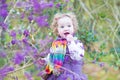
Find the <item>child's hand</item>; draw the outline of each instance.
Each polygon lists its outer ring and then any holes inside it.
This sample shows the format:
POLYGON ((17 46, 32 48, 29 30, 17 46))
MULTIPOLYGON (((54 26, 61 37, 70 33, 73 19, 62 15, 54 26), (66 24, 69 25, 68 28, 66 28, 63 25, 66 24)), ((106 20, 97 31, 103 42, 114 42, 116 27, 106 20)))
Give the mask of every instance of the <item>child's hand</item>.
POLYGON ((70 34, 69 35, 68 34, 66 38, 68 42, 74 41, 74 37, 70 34))
POLYGON ((59 69, 54 68, 53 73, 55 75, 59 75, 60 73, 59 69))

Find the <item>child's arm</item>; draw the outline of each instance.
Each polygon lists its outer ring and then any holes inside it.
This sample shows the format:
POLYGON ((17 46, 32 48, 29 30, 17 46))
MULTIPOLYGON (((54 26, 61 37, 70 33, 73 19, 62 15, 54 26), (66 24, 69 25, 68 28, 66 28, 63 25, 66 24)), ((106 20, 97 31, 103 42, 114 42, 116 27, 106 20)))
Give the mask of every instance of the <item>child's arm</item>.
POLYGON ((68 47, 71 59, 76 60, 81 60, 83 58, 84 54, 84 48, 83 43, 80 42, 80 41, 76 39, 77 40, 74 40, 70 42, 68 42, 68 47))

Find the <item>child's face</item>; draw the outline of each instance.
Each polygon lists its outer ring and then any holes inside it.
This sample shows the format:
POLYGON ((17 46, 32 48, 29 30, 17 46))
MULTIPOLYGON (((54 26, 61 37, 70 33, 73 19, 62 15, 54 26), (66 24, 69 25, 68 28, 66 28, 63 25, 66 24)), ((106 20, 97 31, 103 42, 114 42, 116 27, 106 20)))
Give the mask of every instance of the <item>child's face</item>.
POLYGON ((69 35, 73 35, 74 31, 73 23, 72 22, 71 18, 70 18, 66 16, 61 18, 58 20, 58 28, 57 26, 58 33, 62 38, 66 38, 68 34, 69 35))

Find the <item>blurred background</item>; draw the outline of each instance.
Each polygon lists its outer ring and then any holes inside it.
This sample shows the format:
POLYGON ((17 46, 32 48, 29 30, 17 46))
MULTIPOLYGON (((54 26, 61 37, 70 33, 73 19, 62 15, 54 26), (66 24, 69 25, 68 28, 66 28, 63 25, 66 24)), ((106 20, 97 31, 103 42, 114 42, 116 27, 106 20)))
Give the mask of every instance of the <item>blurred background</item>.
POLYGON ((79 26, 79 27, 78 31, 76 35, 84 44, 85 48, 85 52, 84 63, 83 72, 88 76, 89 80, 120 80, 120 0, 0 0, 0 80, 39 80, 41 79, 40 75, 40 71, 44 69, 44 67, 40 65, 39 59, 44 56, 49 52, 49 48, 53 39, 55 39, 55 36, 49 26, 50 26, 51 23, 54 15, 58 12, 73 12, 76 14, 79 26))

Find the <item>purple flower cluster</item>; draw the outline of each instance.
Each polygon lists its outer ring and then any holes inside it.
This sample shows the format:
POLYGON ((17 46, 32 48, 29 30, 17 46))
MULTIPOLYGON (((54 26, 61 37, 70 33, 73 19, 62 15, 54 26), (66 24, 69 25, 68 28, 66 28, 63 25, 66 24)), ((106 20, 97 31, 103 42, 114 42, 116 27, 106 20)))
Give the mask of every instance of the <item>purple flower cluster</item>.
POLYGON ((61 3, 57 3, 56 6, 56 8, 59 8, 61 5, 61 3))
POLYGON ((12 39, 11 42, 12 46, 13 45, 17 43, 17 40, 16 39, 12 39))
POLYGON ((5 52, 1 51, 0 52, 0 56, 1 58, 5 58, 7 55, 5 52))
POLYGON ((47 20, 48 16, 40 16, 35 19, 35 20, 37 23, 39 27, 43 27, 48 26, 48 24, 47 20))
POLYGON ((17 52, 13 58, 13 62, 16 64, 21 64, 24 59, 24 54, 19 52, 17 52))
POLYGON ((10 33, 11 38, 12 36, 11 44, 13 45, 17 43, 16 35, 16 31, 14 30, 13 29, 10 33))
POLYGON ((29 22, 31 22, 33 19, 33 14, 31 13, 28 17, 29 22))
POLYGON ((24 35, 25 37, 29 36, 29 31, 28 30, 24 30, 23 36, 24 35))
POLYGON ((52 0, 51 2, 47 2, 43 1, 43 0, 39 2, 38 0, 31 0, 31 1, 33 5, 34 11, 38 13, 39 13, 45 9, 50 8, 52 8, 54 4, 53 4, 52 0))
POLYGON ((28 44, 28 39, 24 38, 23 37, 22 41, 24 44, 28 44))
POLYGON ((7 7, 8 7, 6 3, 6 0, 0 0, 0 25, 5 31, 7 28, 7 26, 4 22, 5 19, 8 14, 8 12, 7 7))
POLYGON ((6 30, 8 27, 8 25, 3 22, 0 21, 0 25, 2 28, 2 29, 6 30))
POLYGON ((11 37, 15 38, 16 37, 16 33, 13 29, 10 34, 11 37))
POLYGON ((104 67, 105 63, 104 62, 100 62, 99 65, 100 67, 104 67))
POLYGON ((43 1, 40 2, 41 9, 43 9, 43 10, 48 8, 52 8, 53 6, 54 5, 52 1, 48 3, 43 1))
POLYGON ((13 71, 14 71, 14 67, 10 66, 5 66, 1 69, 0 70, 0 79, 4 80, 4 78, 7 74, 8 72, 13 71))
POLYGON ((28 15, 28 20, 31 22, 33 20, 37 23, 39 27, 47 27, 48 25, 48 20, 47 22, 48 16, 45 15, 44 12, 46 9, 49 9, 53 7, 54 5, 53 1, 50 1, 48 2, 44 0, 29 0, 33 7, 33 8, 29 16, 28 15), (36 15, 38 16, 35 16, 36 15))
POLYGON ((0 0, 0 17, 4 18, 5 19, 8 14, 7 6, 6 1, 7 0, 0 0))

